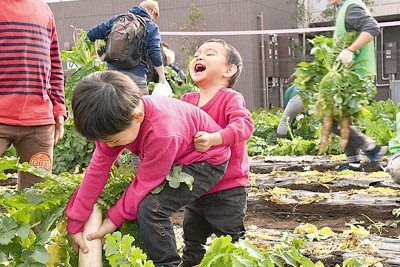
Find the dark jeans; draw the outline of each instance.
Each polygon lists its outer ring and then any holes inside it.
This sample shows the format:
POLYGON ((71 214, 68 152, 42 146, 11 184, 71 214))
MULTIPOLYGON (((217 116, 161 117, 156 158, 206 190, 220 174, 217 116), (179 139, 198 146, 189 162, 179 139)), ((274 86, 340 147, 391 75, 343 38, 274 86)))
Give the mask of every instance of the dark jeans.
POLYGON ((199 264, 203 258, 205 253, 204 245, 205 245, 208 237, 213 233, 217 236, 226 235, 231 235, 233 243, 244 238, 245 233, 244 220, 247 207, 247 191, 245 187, 238 187, 213 193, 208 195, 204 195, 200 198, 186 205, 184 212, 184 221, 183 225, 185 245, 182 258, 184 267, 190 267, 199 264))
POLYGON ((184 172, 193 176, 194 180, 192 191, 186 184, 181 184, 179 188, 175 189, 166 185, 164 189, 158 194, 148 194, 142 201, 139 206, 139 210, 137 219, 140 227, 140 233, 146 247, 149 258, 153 261, 155 265, 170 266, 178 265, 181 261, 177 251, 175 236, 170 218, 171 214, 177 211, 182 207, 200 197, 219 181, 225 172, 227 163, 225 163, 215 166, 205 162, 200 162, 182 167, 184 172))

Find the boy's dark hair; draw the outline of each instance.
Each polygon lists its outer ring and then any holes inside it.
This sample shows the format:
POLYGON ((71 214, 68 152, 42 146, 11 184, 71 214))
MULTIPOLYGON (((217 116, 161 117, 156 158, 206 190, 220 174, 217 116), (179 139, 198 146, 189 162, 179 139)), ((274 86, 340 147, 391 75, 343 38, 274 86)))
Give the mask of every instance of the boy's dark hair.
POLYGON ((140 92, 137 86, 128 76, 117 71, 98 71, 83 78, 78 84, 73 92, 72 103, 73 116, 75 124, 76 130, 85 137, 90 140, 104 140, 111 135, 113 135, 125 130, 132 124, 134 109, 139 105, 140 97, 140 92))
POLYGON ((238 79, 241 73, 243 66, 243 62, 242 58, 240 54, 235 47, 225 42, 224 40, 220 39, 210 39, 206 41, 203 43, 208 43, 212 42, 221 43, 224 47, 226 51, 227 64, 229 65, 233 64, 237 66, 237 72, 233 75, 229 81, 228 88, 232 88, 238 79))

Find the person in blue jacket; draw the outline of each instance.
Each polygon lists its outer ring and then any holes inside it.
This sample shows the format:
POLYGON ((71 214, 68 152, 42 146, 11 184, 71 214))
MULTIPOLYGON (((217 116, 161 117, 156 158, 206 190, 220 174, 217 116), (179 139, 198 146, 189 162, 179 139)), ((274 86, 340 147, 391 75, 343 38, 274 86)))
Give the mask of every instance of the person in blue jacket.
MULTIPOLYGON (((117 70, 129 75, 137 85, 143 94, 148 94, 147 83, 147 78, 146 76, 148 71, 147 56, 150 59, 159 77, 159 83, 163 83, 167 82, 165 77, 163 64, 162 51, 160 45, 161 40, 158 25, 153 21, 156 21, 159 15, 159 9, 158 2, 153 0, 145 0, 140 3, 139 6, 135 6, 128 11, 133 14, 138 15, 146 19, 146 26, 147 32, 144 41, 144 45, 146 52, 139 65, 130 69, 119 69, 108 62, 108 70, 117 70)), ((114 17, 89 29, 87 36, 92 43, 98 39, 106 39, 115 21, 121 15, 115 15, 114 17)))

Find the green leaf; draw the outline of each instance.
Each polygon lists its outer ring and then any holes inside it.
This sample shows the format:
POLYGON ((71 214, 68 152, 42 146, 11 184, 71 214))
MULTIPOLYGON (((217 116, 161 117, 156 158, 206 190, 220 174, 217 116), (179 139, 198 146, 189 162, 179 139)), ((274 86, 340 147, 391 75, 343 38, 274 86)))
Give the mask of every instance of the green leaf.
POLYGON ((43 198, 41 195, 35 193, 37 192, 34 191, 27 191, 25 195, 26 198, 28 202, 29 203, 34 205, 42 203, 44 199, 43 198))
POLYGON ((50 259, 50 255, 47 251, 43 246, 35 246, 35 248, 34 252, 33 252, 31 257, 36 261, 43 264, 47 263, 50 259))
POLYGON ((0 243, 1 245, 5 245, 9 244, 16 234, 18 225, 17 224, 13 219, 6 216, 2 216, 1 221, 0 243))
POLYGON ((124 235, 122 238, 121 243, 121 250, 123 255, 128 255, 128 253, 130 250, 132 246, 130 245, 134 242, 134 238, 133 237, 128 235, 124 235))
POLYGON ((152 194, 156 194, 162 191, 164 188, 167 182, 165 181, 151 191, 152 194))
POLYGON ((18 236, 22 238, 27 238, 29 236, 30 230, 30 225, 28 224, 22 224, 17 231, 18 236))
POLYGON ((169 186, 173 188, 177 188, 179 187, 181 183, 186 183, 184 184, 188 185, 189 189, 192 190, 193 183, 194 181, 194 177, 182 171, 183 169, 183 165, 176 165, 178 166, 174 166, 170 172, 168 176, 167 174, 166 180, 169 182, 169 186))

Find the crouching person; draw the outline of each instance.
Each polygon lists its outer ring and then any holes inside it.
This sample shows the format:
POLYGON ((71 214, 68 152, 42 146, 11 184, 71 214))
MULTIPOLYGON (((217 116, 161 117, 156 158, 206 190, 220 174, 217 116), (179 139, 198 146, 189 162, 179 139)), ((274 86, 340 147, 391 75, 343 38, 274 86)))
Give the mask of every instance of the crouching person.
POLYGON ((127 220, 138 220, 140 231, 150 259, 158 266, 178 266, 181 260, 177 252, 176 242, 170 216, 186 204, 199 198, 222 178, 231 152, 228 146, 215 146, 203 153, 195 149, 193 138, 198 131, 213 132, 221 129, 208 114, 193 105, 172 98, 160 96, 140 96, 140 92, 136 85, 128 76, 116 71, 95 72, 84 78, 75 88, 72 100, 73 115, 77 131, 88 139, 96 141, 96 148, 81 184, 70 200, 66 210, 68 218, 68 229, 75 252, 80 248, 84 252, 89 251, 84 241, 102 237, 108 233, 112 233, 127 220), (108 216, 97 232, 83 236, 84 225, 91 213, 94 205, 101 193, 107 181, 111 167, 125 149, 137 155, 141 161, 135 178, 117 202, 108 212, 108 216), (194 177, 192 190, 185 183, 175 189, 166 185, 162 191, 152 195, 152 190, 164 182, 171 168, 182 164, 184 172, 194 177))

